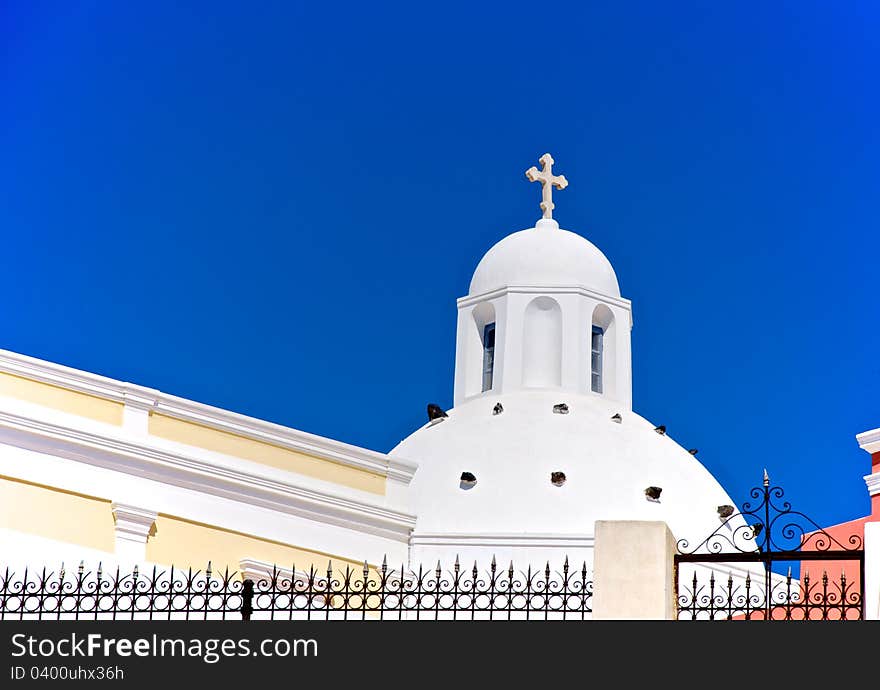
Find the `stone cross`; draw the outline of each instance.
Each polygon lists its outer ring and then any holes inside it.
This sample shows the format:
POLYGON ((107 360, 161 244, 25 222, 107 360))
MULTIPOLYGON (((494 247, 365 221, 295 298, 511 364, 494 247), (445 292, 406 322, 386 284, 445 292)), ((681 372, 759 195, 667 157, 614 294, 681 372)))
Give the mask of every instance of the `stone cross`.
POLYGON ((552 200, 552 187, 554 186, 558 189, 564 189, 569 183, 563 175, 556 176, 552 174, 552 167, 555 161, 549 153, 545 153, 539 160, 542 165, 542 170, 540 171, 534 166, 528 169, 525 174, 528 180, 532 182, 539 181, 542 186, 542 201, 540 205, 543 211, 543 218, 548 219, 552 219, 552 212, 555 206, 552 200))

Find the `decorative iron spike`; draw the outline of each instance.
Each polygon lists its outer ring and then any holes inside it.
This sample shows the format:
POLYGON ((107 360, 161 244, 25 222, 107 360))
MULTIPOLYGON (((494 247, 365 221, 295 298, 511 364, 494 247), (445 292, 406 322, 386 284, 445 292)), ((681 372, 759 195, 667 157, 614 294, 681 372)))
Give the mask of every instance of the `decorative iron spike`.
POLYGON ((100 580, 102 576, 102 561, 99 561, 97 572, 97 579, 100 580))
POLYGON ((584 560, 582 567, 582 577, 585 578, 586 578, 587 572, 587 568, 586 563, 584 560))
POLYGON ((78 575, 82 575, 84 571, 84 562, 82 559, 78 567, 78 575))
POLYGON ((459 557, 457 553, 455 560, 454 566, 454 570, 456 574, 459 572, 460 568, 459 557))
POLYGON ((61 580, 63 580, 65 575, 65 565, 63 561, 62 561, 60 570, 59 575, 61 580))
MULTIPOLYGON (((206 573, 206 579, 210 580, 211 579, 212 569, 212 562, 210 559, 207 564, 206 573)), ((273 565, 273 569, 274 571, 274 567, 273 565)))
POLYGON ((328 563, 327 574, 328 580, 333 578, 332 577, 332 561, 328 559, 328 563))
POLYGON ((514 568, 512 560, 511 560, 509 564, 508 574, 510 579, 512 580, 513 578, 514 572, 514 568))
POLYGON ((763 485, 765 488, 770 486, 770 481, 768 473, 766 469, 767 468, 764 468, 763 473, 763 485))
POLYGON ((828 581, 827 571, 825 570, 823 570, 823 575, 822 577, 823 585, 826 585, 828 581))
POLYGON ((790 582, 792 578, 792 573, 791 566, 788 567, 787 576, 787 580, 790 584, 790 582))
POLYGON ((383 575, 387 572, 387 554, 383 555, 383 559, 381 568, 383 575))
POLYGON ((367 579, 369 574, 369 567, 367 562, 365 559, 363 569, 364 574, 364 578, 367 579))
POLYGON ((563 571, 566 575, 567 574, 569 569, 569 560, 567 555, 566 555, 563 567, 563 571))
POLYGON ((478 569, 477 562, 475 559, 472 571, 472 575, 475 581, 477 579, 478 575, 478 569))
POLYGON ((133 579, 137 580, 139 573, 139 569, 137 564, 136 563, 133 569, 133 579))
POLYGON ((438 559, 435 570, 436 577, 439 578, 441 574, 441 564, 439 559, 438 559))
POLYGON ((492 572, 495 572, 496 568, 496 558, 494 554, 493 554, 490 566, 492 572))

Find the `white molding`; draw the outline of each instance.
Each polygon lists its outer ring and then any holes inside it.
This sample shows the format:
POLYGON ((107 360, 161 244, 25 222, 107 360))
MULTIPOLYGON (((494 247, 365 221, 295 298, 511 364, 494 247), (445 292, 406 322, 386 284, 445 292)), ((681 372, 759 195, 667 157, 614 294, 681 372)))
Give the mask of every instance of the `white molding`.
POLYGON ((871 454, 880 452, 880 428, 859 433, 861 434, 856 435, 856 439, 862 449, 871 454))
POLYGON ((870 496, 880 494, 880 472, 863 476, 870 496))
POLYGON ((172 452, 143 443, 65 426, 61 424, 35 419, 0 410, 0 442, 212 495, 400 541, 405 543, 415 525, 415 516, 356 498, 296 485, 283 476, 291 474, 268 467, 261 473, 249 469, 261 467, 254 463, 213 460, 209 462, 178 452, 172 452))
POLYGON ((116 538, 134 542, 145 545, 151 530, 158 517, 157 512, 122 503, 113 502, 111 506, 112 513, 114 517, 116 538))
POLYGON ((456 533, 418 533, 414 532, 410 539, 410 546, 453 546, 499 548, 517 547, 532 548, 594 548, 594 534, 577 534, 565 533, 549 534, 491 533, 479 535, 456 533))
POLYGON ((5 350, 0 350, 0 371, 33 380, 120 403, 139 411, 150 411, 304 453, 350 467, 379 474, 408 485, 418 467, 415 462, 330 439, 219 408, 163 393, 158 390, 116 380, 5 350))
POLYGON ((475 295, 468 295, 457 299, 457 305, 459 309, 490 299, 494 299, 509 294, 523 293, 528 294, 536 293, 547 294, 575 294, 596 299, 631 311, 632 301, 625 298, 611 296, 580 286, 547 286, 511 285, 475 295))

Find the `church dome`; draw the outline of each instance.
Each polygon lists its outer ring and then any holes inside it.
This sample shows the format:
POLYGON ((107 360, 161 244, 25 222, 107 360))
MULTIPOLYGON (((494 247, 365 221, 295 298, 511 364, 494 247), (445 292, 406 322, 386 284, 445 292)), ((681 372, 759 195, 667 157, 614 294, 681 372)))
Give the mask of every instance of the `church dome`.
POLYGON ((484 256, 477 266, 470 284, 469 295, 477 295, 508 286, 580 286, 600 293, 607 296, 620 297, 618 282, 611 264, 601 251, 580 235, 560 228, 554 219, 542 219, 532 228, 513 233, 495 244, 484 256))
POLYGON ((720 525, 718 506, 735 505, 727 493, 700 461, 645 418, 601 397, 554 391, 528 391, 478 397, 455 407, 441 423, 427 424, 402 441, 390 454, 417 461, 419 466, 411 485, 419 533, 467 534, 592 534, 596 520, 645 520, 666 522, 676 538, 688 538, 694 546, 720 525), (645 492, 650 486, 662 489, 658 501, 649 500, 645 492), (476 481, 471 487, 460 481, 463 471, 472 474, 476 481), (567 404, 567 414, 554 413, 554 405, 567 404), (503 412, 492 414, 495 404, 502 404, 503 412))

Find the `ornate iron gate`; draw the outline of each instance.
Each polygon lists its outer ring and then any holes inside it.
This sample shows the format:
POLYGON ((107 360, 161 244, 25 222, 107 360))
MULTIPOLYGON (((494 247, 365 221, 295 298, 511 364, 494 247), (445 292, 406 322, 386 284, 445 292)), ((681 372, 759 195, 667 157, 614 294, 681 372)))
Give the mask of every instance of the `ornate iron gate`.
POLYGON ((858 534, 850 534, 840 540, 786 502, 782 488, 771 485, 765 470, 762 486, 750 490, 750 502, 744 503, 742 511, 725 518, 720 526, 692 550, 686 540, 680 540, 675 558, 675 585, 679 620, 858 620, 863 618, 864 566, 863 538, 858 534), (790 564, 786 576, 773 571, 773 564, 800 563, 800 575, 793 578, 790 564))

